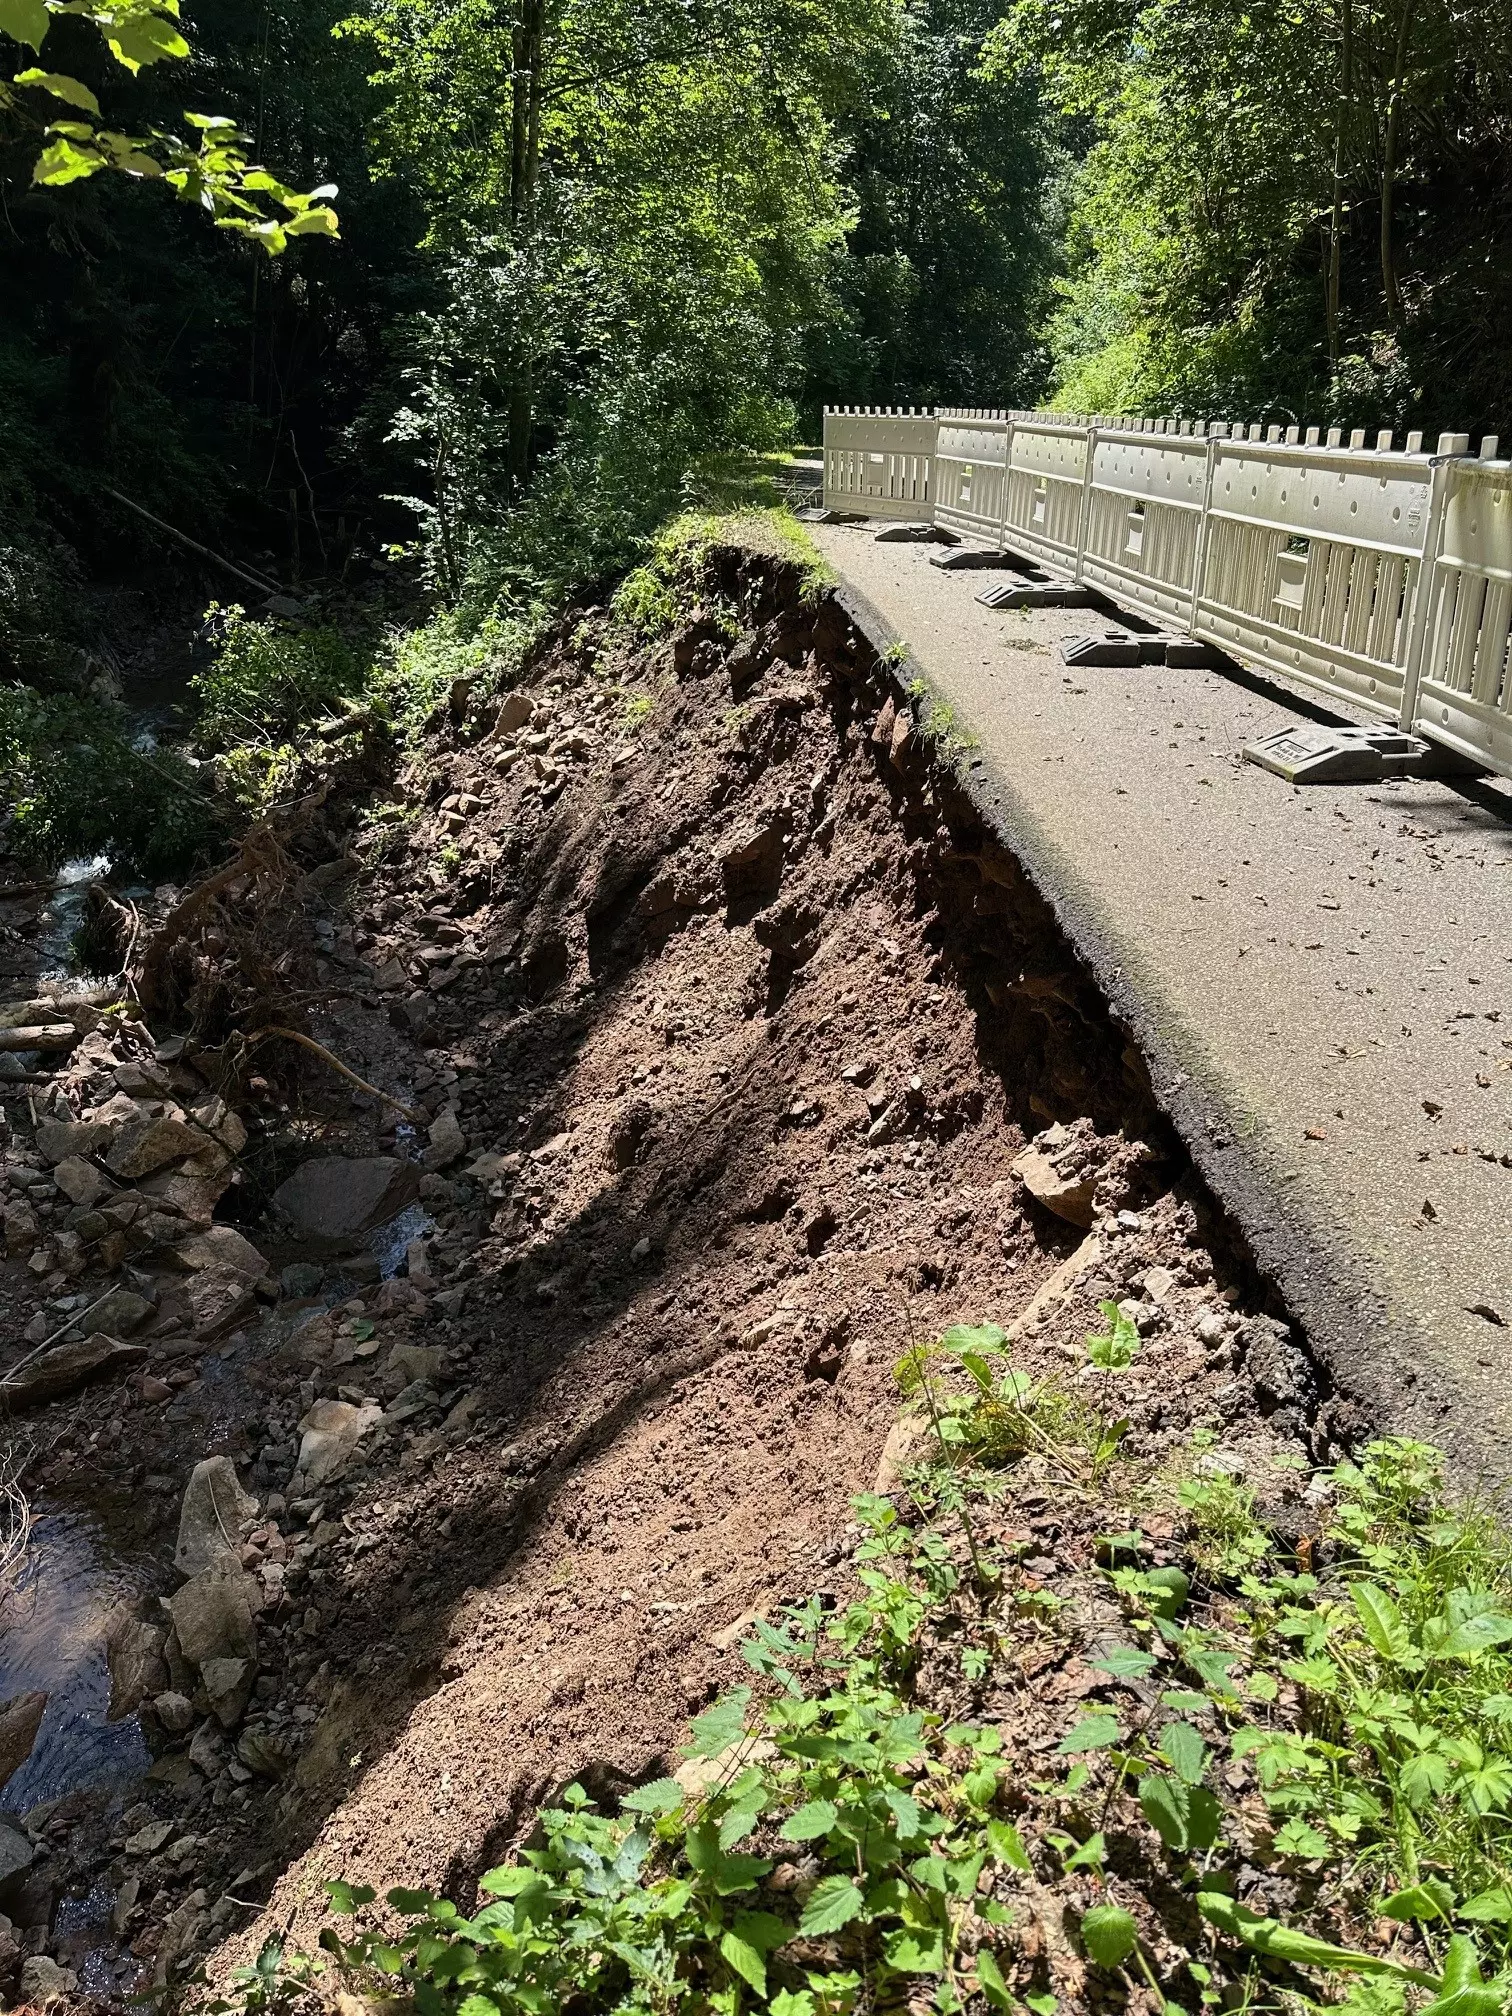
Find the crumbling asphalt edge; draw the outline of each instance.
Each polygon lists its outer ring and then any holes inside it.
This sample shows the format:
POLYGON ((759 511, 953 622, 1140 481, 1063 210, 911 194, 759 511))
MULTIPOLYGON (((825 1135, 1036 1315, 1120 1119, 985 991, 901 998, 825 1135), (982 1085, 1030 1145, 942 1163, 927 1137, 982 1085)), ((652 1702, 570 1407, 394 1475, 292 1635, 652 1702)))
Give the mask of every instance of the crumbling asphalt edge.
MULTIPOLYGON (((1389 1304, 1344 1229, 1323 1224, 1285 1195, 1286 1173, 1273 1166, 1242 1102, 1192 1031, 1172 1009, 1070 857, 1046 834, 1029 799, 982 754, 974 751, 958 766, 962 787, 987 828, 1015 856, 1108 1003, 1112 1018, 1144 1056, 1158 1106, 1176 1130, 1202 1179, 1245 1242, 1262 1281, 1301 1330, 1327 1385, 1344 1405, 1336 1413, 1355 1438, 1384 1433, 1415 1435, 1445 1447, 1460 1482, 1502 1481, 1509 1454, 1456 1386, 1452 1367, 1417 1320, 1389 1304)), ((902 638, 864 594, 844 581, 829 590, 837 604, 891 673, 901 705, 919 685, 937 690, 902 638)))

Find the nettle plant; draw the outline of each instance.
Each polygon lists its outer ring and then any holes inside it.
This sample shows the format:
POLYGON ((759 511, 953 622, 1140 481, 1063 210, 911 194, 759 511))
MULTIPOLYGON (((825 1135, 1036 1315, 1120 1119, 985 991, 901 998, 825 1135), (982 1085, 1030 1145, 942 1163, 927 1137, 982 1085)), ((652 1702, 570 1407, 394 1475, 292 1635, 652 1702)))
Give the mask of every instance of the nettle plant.
MULTIPOLYGON (((993 1812, 1004 1771, 997 1731, 943 1720, 911 1704, 885 1680, 923 1613, 911 1573, 939 1586, 939 1560, 906 1552, 887 1501, 857 1501, 874 1543, 864 1597, 827 1625, 816 1603, 762 1628, 745 1655, 778 1694, 754 1712, 750 1688, 737 1690, 695 1721, 682 1780, 660 1779, 630 1794, 615 1820, 596 1814, 579 1786, 540 1818, 539 1840, 513 1865, 486 1874, 473 1915, 426 1892, 392 1891, 387 1900, 404 1929, 323 1933, 322 1944, 348 1977, 412 1997, 419 2016, 495 2016, 498 2011, 554 2012, 567 2002, 603 2011, 681 2011, 726 2016, 757 2005, 782 2016, 834 2016, 918 1999, 941 2011, 964 2010, 974 1995, 1005 2011, 1014 2006, 992 1944, 1011 1914, 982 1893, 982 1874, 996 1864, 1029 1868, 1018 1830, 993 1812), (804 1684, 834 1671, 838 1684, 810 1692, 804 1684)), ((351 1917, 375 1901, 372 1890, 330 1886, 335 1911, 351 1917)))

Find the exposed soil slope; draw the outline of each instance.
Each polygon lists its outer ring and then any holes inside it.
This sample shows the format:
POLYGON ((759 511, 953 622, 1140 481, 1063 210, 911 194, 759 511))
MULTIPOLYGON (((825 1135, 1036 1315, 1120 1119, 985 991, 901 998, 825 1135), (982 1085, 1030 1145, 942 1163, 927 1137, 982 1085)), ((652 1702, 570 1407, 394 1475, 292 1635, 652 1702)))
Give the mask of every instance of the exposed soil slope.
POLYGON ((1051 1282, 1020 1343, 1028 1363, 1066 1367, 1102 1296, 1131 1297, 1151 1344, 1132 1378, 1134 1447, 1154 1456, 1193 1426, 1260 1412, 1298 1433, 1315 1400, 1304 1356, 1267 1315, 1152 1106, 1144 1074, 1012 860, 992 841, 895 683, 831 600, 805 605, 787 562, 717 552, 708 608, 661 645, 634 650, 599 609, 573 612, 516 695, 448 726, 388 803, 330 807, 330 870, 281 887, 275 915, 251 882, 230 887, 178 947, 176 981, 209 1043, 237 1014, 236 943, 283 934, 277 969, 291 993, 324 998, 314 1029, 329 1050, 428 1124, 428 1138, 314 1064, 286 1084, 254 1076, 236 1211, 273 1266, 303 1257, 258 1215, 275 1182, 312 1153, 416 1153, 435 1235, 408 1248, 407 1278, 375 1286, 331 1261, 316 1299, 286 1299, 196 1358, 180 1333, 174 1362, 198 1375, 164 1411, 154 1356, 108 1399, 113 1431, 92 1442, 78 1421, 48 1474, 54 1490, 86 1494, 161 1477, 163 1527, 193 1462, 224 1451, 261 1502, 241 1559, 261 1581, 257 1691, 239 1735, 200 1737, 148 1724, 168 1769, 113 1803, 45 1816, 63 1882, 137 1883, 122 1924, 137 1963, 175 1980, 229 1932, 242 1953, 275 1925, 313 1944, 324 1879, 444 1883, 462 1892, 520 1836, 536 1803, 575 1776, 606 1792, 653 1771, 694 1711, 737 1675, 741 1619, 845 1579, 850 1493, 872 1487, 896 1408, 891 1366, 910 1341, 960 1319, 1011 1322, 1051 1282), (291 1480, 310 1407, 325 1396, 374 1413, 356 1453, 318 1490, 291 1480), (158 1814, 172 1825, 150 1850, 138 1838, 158 1814), (1014 1173, 1032 1133, 1042 1156, 1014 1173))

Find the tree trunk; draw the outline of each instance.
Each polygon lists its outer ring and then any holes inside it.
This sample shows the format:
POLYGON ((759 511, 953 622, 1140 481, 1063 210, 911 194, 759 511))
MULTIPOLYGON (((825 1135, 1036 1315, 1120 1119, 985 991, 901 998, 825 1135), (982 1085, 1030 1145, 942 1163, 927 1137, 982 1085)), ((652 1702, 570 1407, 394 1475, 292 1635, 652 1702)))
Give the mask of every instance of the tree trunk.
POLYGON ((1330 367, 1337 366, 1340 350, 1339 323, 1346 128, 1352 97, 1353 41, 1352 0, 1341 0, 1340 88, 1336 122, 1326 295, 1326 316, 1330 367))
MULTIPOLYGON (((517 244, 533 226, 538 177, 545 9, 544 0, 518 0, 518 13, 513 33, 513 70, 511 116, 511 216, 517 244)), ((521 357, 516 367, 509 398, 509 466, 511 487, 517 496, 527 481, 533 429, 533 374, 529 357, 521 357)))
POLYGON ((1394 329, 1400 327, 1402 310, 1393 239, 1393 210, 1404 76, 1412 22, 1413 0, 1402 0, 1387 118, 1381 178, 1380 256, 1383 288, 1389 325, 1394 329))

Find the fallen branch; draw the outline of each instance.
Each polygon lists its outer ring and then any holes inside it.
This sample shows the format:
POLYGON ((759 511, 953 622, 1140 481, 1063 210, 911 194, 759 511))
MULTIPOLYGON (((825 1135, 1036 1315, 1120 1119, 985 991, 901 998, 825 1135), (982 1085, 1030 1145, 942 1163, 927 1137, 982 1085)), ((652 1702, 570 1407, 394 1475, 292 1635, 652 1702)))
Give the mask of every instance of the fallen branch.
POLYGON ((323 1045, 309 1036, 281 1026, 269 1025, 249 1035, 246 1040, 249 1049, 264 1040, 277 1037, 288 1040, 313 1052, 365 1093, 391 1106, 416 1125, 424 1124, 428 1117, 360 1077, 323 1045))
POLYGON ((226 570, 247 585, 266 595, 278 595, 292 601, 284 589, 232 562, 190 538, 117 490, 104 485, 105 493, 187 548, 226 570))

